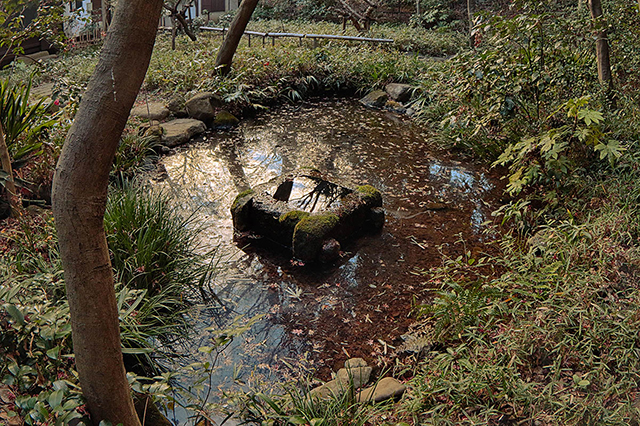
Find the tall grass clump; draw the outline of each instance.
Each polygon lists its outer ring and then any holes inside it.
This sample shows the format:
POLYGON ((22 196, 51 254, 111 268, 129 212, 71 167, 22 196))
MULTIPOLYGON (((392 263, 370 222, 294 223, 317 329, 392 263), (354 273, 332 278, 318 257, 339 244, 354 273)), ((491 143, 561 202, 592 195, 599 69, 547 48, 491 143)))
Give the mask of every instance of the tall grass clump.
MULTIPOLYGON (((20 417, 27 425, 46 424, 64 424, 83 416, 83 401, 74 364, 69 309, 65 294, 63 270, 57 247, 57 238, 51 215, 35 216, 26 213, 22 218, 5 220, 0 237, 0 376, 7 391, 15 398, 8 408, 10 417, 20 417)), ((115 289, 125 364, 137 372, 157 372, 160 368, 157 360, 170 353, 172 343, 187 336, 189 329, 182 315, 188 307, 185 297, 203 281, 207 270, 198 268, 199 256, 193 253, 195 232, 184 227, 189 221, 180 218, 163 200, 162 195, 145 195, 141 189, 131 187, 111 192, 106 224, 117 284, 115 289)))
POLYGON ((112 264, 118 281, 129 288, 146 291, 150 297, 163 292, 178 298, 200 289, 205 269, 204 265, 204 256, 198 252, 197 239, 198 229, 193 225, 191 217, 183 217, 177 209, 171 205, 164 194, 147 190, 128 182, 121 189, 111 188, 104 219, 108 245, 112 254, 112 264))

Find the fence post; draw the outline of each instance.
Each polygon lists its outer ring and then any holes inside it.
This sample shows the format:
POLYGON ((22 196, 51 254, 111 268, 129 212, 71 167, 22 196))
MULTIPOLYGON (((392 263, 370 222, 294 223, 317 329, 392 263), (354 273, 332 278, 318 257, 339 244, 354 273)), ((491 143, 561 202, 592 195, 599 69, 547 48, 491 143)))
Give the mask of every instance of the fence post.
POLYGON ((250 49, 251 45, 251 34, 248 34, 248 46, 250 49))

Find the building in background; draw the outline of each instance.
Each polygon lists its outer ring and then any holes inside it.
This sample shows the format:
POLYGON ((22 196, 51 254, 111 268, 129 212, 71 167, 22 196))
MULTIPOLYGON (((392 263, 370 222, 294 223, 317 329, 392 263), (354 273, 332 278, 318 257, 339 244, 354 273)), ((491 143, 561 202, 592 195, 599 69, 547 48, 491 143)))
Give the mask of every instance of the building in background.
MULTIPOLYGON (((219 17, 228 12, 237 9, 239 5, 239 0, 194 0, 193 3, 187 12, 187 19, 192 19, 205 15, 208 21, 217 21, 219 17)), ((163 16, 161 19, 160 26, 169 27, 171 26, 171 19, 167 16, 163 16)))

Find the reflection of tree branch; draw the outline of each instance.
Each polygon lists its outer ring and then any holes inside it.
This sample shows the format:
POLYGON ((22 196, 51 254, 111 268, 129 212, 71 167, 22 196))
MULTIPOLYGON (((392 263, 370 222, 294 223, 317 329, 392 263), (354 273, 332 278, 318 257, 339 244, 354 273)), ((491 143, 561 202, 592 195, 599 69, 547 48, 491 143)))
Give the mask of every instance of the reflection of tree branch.
POLYGON ((238 157, 235 145, 226 147, 228 149, 221 149, 221 158, 224 162, 231 176, 237 191, 242 192, 251 188, 242 163, 238 157))
POLYGON ((326 207, 330 207, 335 201, 351 192, 350 190, 318 177, 305 175, 303 177, 313 180, 316 184, 312 191, 311 191, 300 199, 299 205, 302 209, 306 209, 313 201, 310 212, 313 212, 320 197, 323 196, 327 199, 326 203, 326 207))

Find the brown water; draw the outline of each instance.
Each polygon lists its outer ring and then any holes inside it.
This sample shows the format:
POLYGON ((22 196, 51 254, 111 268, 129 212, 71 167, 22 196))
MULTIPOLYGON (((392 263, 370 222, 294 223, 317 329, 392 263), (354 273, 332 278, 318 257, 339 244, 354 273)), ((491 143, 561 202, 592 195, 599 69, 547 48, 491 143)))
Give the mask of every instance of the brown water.
MULTIPOLYGON (((199 327, 225 328, 239 315, 246 319, 264 314, 245 334, 234 340, 221 356, 214 381, 226 387, 240 363, 246 380, 264 377, 279 377, 288 365, 302 359, 318 371, 317 375, 324 379, 348 357, 362 357, 372 363, 385 357, 385 350, 402 342, 400 337, 412 321, 412 303, 429 300, 431 290, 426 277, 417 271, 441 264, 441 252, 454 257, 465 250, 480 251, 483 245, 483 222, 489 219, 499 193, 497 181, 484 169, 442 158, 430 145, 428 132, 405 119, 389 113, 367 110, 356 102, 341 100, 282 107, 244 122, 233 131, 208 135, 201 141, 163 159, 169 178, 158 184, 175 195, 175 201, 196 216, 198 224, 204 226, 203 241, 225 255, 223 267, 212 286, 224 305, 203 306, 196 321, 199 327), (285 250, 258 244, 243 248, 234 243, 229 206, 238 192, 302 167, 315 167, 333 178, 355 185, 370 184, 383 192, 386 223, 380 234, 363 236, 344 249, 344 256, 334 264, 314 269, 292 265, 285 250)), ((200 345, 210 345, 210 334, 202 332, 200 341, 194 341, 190 351, 195 355, 200 345)))

